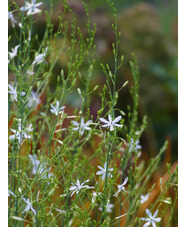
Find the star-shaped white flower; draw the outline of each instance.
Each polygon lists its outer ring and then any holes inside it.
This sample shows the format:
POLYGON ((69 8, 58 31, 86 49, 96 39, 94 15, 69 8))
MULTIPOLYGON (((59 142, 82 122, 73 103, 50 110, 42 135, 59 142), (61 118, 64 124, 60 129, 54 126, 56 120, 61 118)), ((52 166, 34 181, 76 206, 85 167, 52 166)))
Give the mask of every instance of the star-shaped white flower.
POLYGON ((128 180, 128 177, 126 177, 124 181, 121 185, 117 185, 118 189, 116 193, 114 195, 116 198, 118 195, 121 191, 129 192, 127 191, 126 190, 124 186, 124 184, 125 186, 128 180))
POLYGON ((146 195, 141 195, 140 198, 140 203, 142 204, 148 200, 149 196, 151 193, 147 193, 146 195))
MULTIPOLYGON (((104 168, 100 166, 97 167, 101 170, 97 172, 96 175, 102 175, 102 180, 104 180, 106 175, 106 170, 107 162, 105 162, 104 167, 104 168)), ((114 170, 115 169, 111 168, 107 170, 110 171, 110 172, 114 170)), ((112 176, 109 172, 108 175, 109 177, 113 177, 112 176)))
POLYGON ((17 87, 14 88, 14 87, 9 84, 8 84, 10 91, 7 92, 10 94, 11 94, 12 101, 15 101, 13 100, 17 101, 17 87))
POLYGON ((41 100, 40 100, 38 95, 36 95, 38 94, 33 91, 31 91, 31 93, 29 97, 27 107, 29 108, 33 108, 31 107, 36 108, 39 103, 40 105, 41 100))
POLYGON ((94 190, 92 198, 92 203, 95 203, 96 199, 97 196, 101 194, 101 192, 96 193, 94 190))
POLYGON ((13 27, 15 27, 15 25, 17 22, 14 17, 12 12, 8 12, 8 19, 10 19, 13 27))
POLYGON ((107 120, 103 118, 99 118, 101 122, 102 120, 102 122, 106 124, 101 126, 104 127, 109 127, 111 132, 112 131, 114 130, 114 126, 117 127, 122 127, 122 125, 116 123, 119 122, 121 120, 122 116, 119 116, 113 120, 112 119, 111 115, 109 113, 108 118, 108 122, 107 120))
POLYGON ((36 55, 34 60, 32 64, 32 65, 39 64, 43 62, 47 52, 48 48, 49 47, 46 47, 44 52, 40 54, 36 53, 36 55))
POLYGON ((128 145, 129 149, 129 153, 133 151, 134 150, 137 154, 140 149, 141 151, 142 146, 140 145, 139 144, 139 140, 136 140, 135 143, 133 138, 131 138, 130 143, 128 145))
POLYGON ((28 11, 27 14, 28 15, 32 15, 40 12, 42 10, 36 8, 38 7, 43 4, 42 3, 42 2, 36 4, 36 0, 31 0, 31 3, 30 3, 27 1, 25 1, 25 6, 21 7, 20 10, 23 11, 28 11))
POLYGON ((40 162, 41 161, 37 160, 37 155, 35 154, 33 155, 29 155, 29 157, 31 161, 33 166, 32 173, 34 176, 36 174, 40 164, 40 162))
MULTIPOLYGON (((38 176, 43 179, 47 179, 53 176, 53 173, 50 173, 51 167, 47 167, 47 163, 45 162, 41 163, 37 158, 37 155, 35 154, 33 155, 29 155, 30 161, 31 161, 33 166, 32 170, 32 174, 35 175, 36 173, 40 175, 38 176)), ((48 184, 51 182, 46 183, 48 184)))
POLYGON ((28 127, 27 125, 27 127, 24 131, 22 130, 21 119, 20 122, 18 124, 18 128, 17 130, 13 129, 10 130, 14 133, 14 135, 10 135, 9 138, 11 140, 18 139, 20 145, 22 143, 22 139, 24 138, 27 139, 31 139, 31 136, 27 133, 30 132, 33 130, 32 125, 31 123, 28 127))
POLYGON ((65 106, 59 107, 59 101, 56 101, 56 105, 54 107, 53 104, 50 104, 51 108, 50 110, 51 112, 52 113, 56 115, 59 115, 57 114, 62 113, 63 109, 64 111, 65 106))
POLYGON ((75 121, 72 121, 72 124, 77 127, 72 129, 73 130, 79 130, 80 134, 83 135, 85 129, 86 130, 91 130, 91 128, 89 126, 90 123, 92 123, 92 120, 90 120, 85 123, 84 124, 84 119, 82 116, 81 121, 80 123, 79 123, 75 121))
MULTIPOLYGON (((107 201, 106 210, 109 214, 110 213, 112 212, 112 208, 115 206, 112 204, 110 204, 110 200, 107 201)), ((102 207, 98 207, 100 208, 98 209, 102 211, 104 209, 102 207)))
MULTIPOLYGON (((15 101, 13 100, 18 101, 17 98, 17 87, 14 88, 12 85, 8 84, 8 86, 10 90, 10 91, 7 92, 12 95, 11 96, 12 101, 15 101)), ((20 95, 23 96, 27 93, 24 92, 20 92, 20 95)))
POLYGON ((77 180, 76 184, 75 184, 68 189, 71 191, 73 191, 71 195, 72 197, 74 193, 78 194, 81 189, 84 188, 90 189, 95 187, 91 187, 87 185, 83 185, 91 180, 87 179, 89 180, 87 180, 84 182, 80 184, 80 182, 81 181, 77 180))
POLYGON ((33 208, 31 203, 30 202, 29 198, 27 199, 23 198, 24 202, 25 200, 26 206, 23 212, 22 213, 28 212, 30 209, 34 214, 35 216, 36 214, 36 210, 33 208))
POLYGON ((9 57, 8 64, 10 61, 10 59, 12 59, 17 55, 18 49, 20 45, 21 44, 18 45, 13 48, 12 47, 12 52, 8 52, 9 57))
POLYGON ((149 218, 139 218, 142 220, 147 222, 143 225, 143 227, 147 227, 151 225, 151 223, 153 227, 156 227, 156 222, 158 222, 162 219, 160 218, 156 218, 156 217, 158 213, 158 208, 155 212, 153 216, 149 209, 144 210, 146 211, 146 213, 149 218))

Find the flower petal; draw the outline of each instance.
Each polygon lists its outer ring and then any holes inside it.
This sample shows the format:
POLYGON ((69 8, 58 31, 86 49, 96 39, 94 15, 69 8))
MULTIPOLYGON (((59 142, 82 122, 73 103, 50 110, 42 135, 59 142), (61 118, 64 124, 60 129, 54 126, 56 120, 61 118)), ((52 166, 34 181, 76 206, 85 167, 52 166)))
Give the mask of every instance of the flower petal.
POLYGON ((113 123, 119 122, 121 120, 122 116, 118 116, 118 117, 114 119, 113 123))
POLYGON ((146 209, 145 211, 147 215, 151 218, 152 218, 152 214, 149 209, 146 209))
POLYGON ((99 120, 107 124, 110 122, 108 121, 107 120, 103 118, 99 118, 99 120))
POLYGON ((157 215, 158 213, 158 209, 157 209, 154 214, 153 216, 153 220, 157 215))

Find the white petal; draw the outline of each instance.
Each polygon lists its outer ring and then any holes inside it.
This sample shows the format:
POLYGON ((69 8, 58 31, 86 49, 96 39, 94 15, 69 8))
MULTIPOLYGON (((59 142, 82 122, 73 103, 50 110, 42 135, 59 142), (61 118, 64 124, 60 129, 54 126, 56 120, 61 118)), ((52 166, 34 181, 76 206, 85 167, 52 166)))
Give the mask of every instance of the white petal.
POLYGON ((122 127, 124 126, 119 124, 113 123, 114 126, 118 127, 122 127))
POLYGON ((32 206, 31 209, 34 214, 35 215, 36 215, 36 211, 32 206))
POLYGON ((81 126, 85 125, 84 124, 84 118, 82 116, 81 121, 81 126))
POLYGON ((75 128, 71 129, 74 131, 80 130, 79 129, 79 127, 75 128))
POLYGON ((103 118, 99 118, 99 120, 107 124, 110 122, 108 121, 103 118))
POLYGON ((75 126, 79 127, 79 123, 75 121, 72 121, 72 124, 75 126))
POLYGON ((14 89, 14 87, 12 85, 8 84, 9 87, 12 92, 14 89))
POLYGON ((111 123, 110 127, 110 131, 113 131, 114 129, 113 125, 111 123))
POLYGON ((153 219, 156 223, 157 222, 161 221, 161 218, 155 218, 153 219))
POLYGON ((105 172, 103 171, 98 171, 97 170, 96 175, 101 175, 105 172))
POLYGON ((149 209, 146 209, 145 211, 147 215, 151 218, 152 218, 152 215, 149 209))
POLYGON ((109 113, 108 118, 109 122, 112 122, 112 119, 110 114, 109 113))
POLYGON ((143 227, 147 227, 150 226, 151 222, 151 221, 148 222, 143 225, 143 227))
POLYGON ((147 219, 145 218, 139 218, 144 221, 147 219))
POLYGON ((121 120, 122 116, 118 116, 118 117, 114 119, 113 123, 115 123, 121 120))
POLYGON ((28 6, 24 6, 19 9, 22 11, 26 11, 30 8, 28 6))
POLYGON ((105 171, 102 175, 102 179, 103 181, 106 175, 105 171))
POLYGON ((110 122, 109 124, 108 122, 108 124, 102 125, 102 127, 109 127, 110 122))
POLYGON ((157 209, 154 214, 153 216, 153 220, 157 215, 158 213, 158 209, 157 209))
POLYGON ((128 179, 128 178, 127 176, 122 184, 123 185, 125 185, 127 183, 128 179))
POLYGON ((153 227, 156 227, 156 225, 154 221, 152 219, 151 223, 153 227))
POLYGON ((41 1, 40 3, 38 3, 33 6, 38 7, 43 4, 42 3, 41 1))
POLYGON ((97 167, 101 170, 104 171, 106 170, 102 167, 98 165, 97 167))
POLYGON ((9 138, 10 140, 14 140, 15 139, 15 135, 13 135, 9 136, 9 138))

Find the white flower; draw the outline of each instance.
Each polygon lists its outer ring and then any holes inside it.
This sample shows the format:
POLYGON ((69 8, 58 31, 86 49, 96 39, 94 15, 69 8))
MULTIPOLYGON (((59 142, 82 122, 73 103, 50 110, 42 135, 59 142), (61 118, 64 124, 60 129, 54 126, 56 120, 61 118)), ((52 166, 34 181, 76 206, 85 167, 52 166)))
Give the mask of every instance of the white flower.
POLYGON ((34 60, 32 64, 32 65, 37 64, 39 64, 43 62, 47 52, 48 48, 49 47, 46 47, 44 52, 40 54, 36 53, 35 59, 34 60))
POLYGON ((56 105, 54 107, 51 103, 50 106, 53 108, 50 109, 51 113, 55 114, 56 115, 57 115, 63 111, 65 107, 66 106, 59 107, 59 101, 56 101, 56 105))
POLYGON ((20 21, 18 24, 21 29, 22 27, 22 23, 20 21))
POLYGON ((132 137, 131 140, 128 146, 129 148, 129 153, 133 151, 133 150, 137 153, 138 153, 138 149, 139 151, 142 147, 143 146, 139 145, 139 140, 136 140, 135 143, 132 137))
POLYGON ((116 193, 114 195, 116 198, 120 192, 123 191, 127 192, 124 186, 124 184, 125 186, 128 180, 128 177, 126 177, 124 181, 121 185, 117 185, 118 189, 116 193))
POLYGON ((103 118, 99 118, 101 122, 102 120, 102 122, 106 124, 101 126, 104 127, 110 127, 110 131, 113 131, 114 130, 114 126, 117 127, 121 127, 123 126, 119 124, 115 124, 121 120, 122 116, 119 116, 113 120, 112 119, 111 115, 109 113, 108 117, 108 121, 103 118))
POLYGON ((160 218, 156 218, 156 217, 158 213, 158 209, 156 210, 153 216, 152 215, 152 214, 149 209, 144 210, 146 211, 146 213, 149 218, 141 218, 141 220, 146 221, 148 222, 144 224, 143 227, 146 227, 151 225, 151 223, 153 227, 156 227, 156 224, 155 223, 160 221, 162 219, 160 218))
MULTIPOLYGON (((35 154, 33 155, 29 155, 29 157, 31 161, 33 166, 32 173, 34 176, 37 172, 37 174, 40 174, 40 176, 42 179, 46 179, 51 177, 52 175, 53 177, 53 173, 50 173, 51 167, 47 167, 47 164, 46 163, 42 163, 38 160, 37 159, 37 155, 35 154)), ((46 183, 49 184, 49 183, 50 182, 46 183)))
POLYGON ((27 199, 23 198, 24 202, 25 200, 26 206, 23 212, 22 213, 28 212, 30 209, 34 214, 35 215, 36 215, 36 211, 32 206, 32 205, 29 200, 29 198, 27 199))
POLYGON ((80 184, 80 182, 78 179, 75 185, 74 183, 74 186, 72 186, 68 189, 71 191, 73 191, 71 195, 71 196, 75 193, 77 193, 77 195, 82 188, 85 188, 90 189, 95 187, 91 187, 87 185, 83 185, 91 180, 88 180, 90 179, 87 180, 84 182, 80 184))
MULTIPOLYGON (((10 91, 7 92, 12 95, 11 96, 12 101, 15 101, 13 100, 18 101, 17 98, 17 87, 14 88, 14 87, 9 84, 8 84, 10 91)), ((20 95, 23 96, 27 93, 24 92, 20 92, 20 95)))
POLYGON ((30 76, 34 75, 34 66, 32 64, 27 71, 28 72, 26 72, 28 76, 30 76))
POLYGON ((28 125, 24 132, 22 129, 21 120, 18 124, 18 128, 17 130, 13 129, 10 130, 15 134, 10 136, 9 137, 10 140, 18 139, 20 145, 21 143, 23 138, 27 139, 31 139, 31 136, 26 132, 31 132, 33 130, 32 125, 31 123, 29 126, 28 125))
POLYGON ((37 155, 35 154, 33 155, 29 155, 29 157, 33 165, 32 174, 36 175, 34 174, 36 174, 40 164, 40 162, 41 161, 37 160, 37 155))
POLYGON ((33 91, 31 91, 31 93, 29 97, 27 106, 28 108, 32 108, 32 107, 36 108, 39 103, 40 105, 41 100, 40 100, 38 95, 36 95, 38 94, 33 91))
POLYGON ((99 193, 93 192, 92 201, 92 203, 95 203, 96 197, 102 193, 100 191, 99 193))
MULTIPOLYGON (((104 167, 103 169, 101 166, 99 166, 97 167, 101 170, 97 172, 96 175, 102 175, 102 180, 104 180, 106 175, 106 170, 107 162, 105 162, 104 167)), ((110 171, 110 172, 114 170, 113 168, 107 170, 110 171)), ((113 177, 112 176, 109 172, 108 175, 109 177, 113 177)))
MULTIPOLYGON (((109 214, 110 213, 112 212, 112 207, 113 209, 114 205, 109 203, 111 201, 109 200, 107 201, 106 210, 109 214)), ((99 207, 99 210, 103 210, 103 208, 101 207, 99 207)))
POLYGON ((35 4, 36 2, 36 0, 31 0, 31 3, 30 3, 26 1, 25 2, 25 6, 21 7, 20 10, 23 11, 28 11, 27 14, 28 15, 32 15, 40 12, 42 10, 36 8, 38 7, 43 4, 42 3, 42 2, 35 4))
POLYGON ((13 100, 17 101, 17 87, 14 88, 14 87, 9 84, 8 84, 10 91, 7 92, 10 94, 11 94, 12 101, 15 101, 13 100))
POLYGON ((77 127, 72 129, 73 130, 79 130, 80 134, 83 135, 85 129, 86 130, 92 130, 90 129, 92 128, 88 127, 91 122, 92 124, 92 120, 90 120, 85 123, 84 124, 84 119, 82 116, 81 121, 81 123, 75 122, 77 121, 72 121, 73 125, 77 127))
POLYGON ((8 19, 10 19, 13 27, 15 27, 15 25, 17 22, 14 17, 12 12, 8 12, 8 19))
POLYGON ((9 56, 10 59, 8 61, 9 64, 10 60, 11 59, 12 59, 17 55, 18 49, 20 45, 21 44, 18 45, 13 48, 12 47, 12 52, 8 52, 9 56))
POLYGON ((148 200, 149 196, 151 193, 147 193, 146 195, 141 195, 140 198, 140 203, 142 204, 148 200))

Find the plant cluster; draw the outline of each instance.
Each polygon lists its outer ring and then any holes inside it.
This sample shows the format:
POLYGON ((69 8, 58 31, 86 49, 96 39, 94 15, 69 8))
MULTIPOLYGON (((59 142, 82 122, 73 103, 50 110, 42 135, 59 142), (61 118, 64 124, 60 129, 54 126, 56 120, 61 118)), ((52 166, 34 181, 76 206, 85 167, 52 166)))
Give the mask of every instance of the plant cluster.
POLYGON ((112 3, 108 2, 113 9, 114 21, 112 26, 116 42, 112 44, 113 50, 113 66, 100 64, 100 68, 105 75, 106 82, 98 96, 102 104, 94 117, 90 110, 91 94, 97 92, 98 84, 91 91, 90 87, 96 62, 96 47, 94 43, 94 37, 96 33, 96 25, 92 28, 90 24, 90 17, 87 6, 82 0, 87 19, 87 38, 81 31, 77 24, 76 17, 66 0, 61 1, 63 8, 59 13, 59 24, 56 31, 51 21, 53 0, 50 1, 50 11, 45 10, 46 26, 42 41, 39 42, 38 34, 34 34, 34 27, 43 12, 42 7, 44 3, 35 0, 25 1, 24 5, 20 6, 13 0, 9 5, 9 18, 14 34, 8 37, 9 46, 14 45, 8 53, 9 71, 14 75, 14 79, 9 83, 9 144, 8 163, 9 173, 8 177, 9 183, 8 187, 9 205, 8 210, 9 226, 154 226, 162 226, 161 222, 170 227, 174 221, 173 216, 177 201, 177 166, 167 165, 167 176, 151 183, 153 177, 159 166, 163 153, 166 152, 167 141, 157 155, 146 162, 143 159, 143 153, 140 138, 147 124, 147 117, 143 118, 142 124, 138 126, 139 70, 134 54, 130 64, 134 82, 131 92, 134 102, 132 108, 126 113, 117 107, 119 92, 126 87, 129 81, 123 81, 123 85, 117 90, 118 71, 125 57, 118 59, 119 45, 121 36, 117 26, 117 12, 112 3), (50 83, 59 55, 63 52, 67 56, 68 62, 57 77, 56 86, 52 87, 50 83), (78 108, 71 107, 69 103, 69 96, 73 92, 82 99, 78 108), (60 36, 63 40, 60 50, 56 48, 56 43, 60 36), (170 190, 174 190, 174 196, 169 197, 170 190), (159 190, 157 197, 153 194, 155 189, 159 190), (70 21, 66 20, 66 14, 71 15, 70 21), (166 222, 162 217, 168 214, 166 222), (82 71, 84 65, 87 71, 82 71), (125 122, 127 114, 128 123, 125 122))

